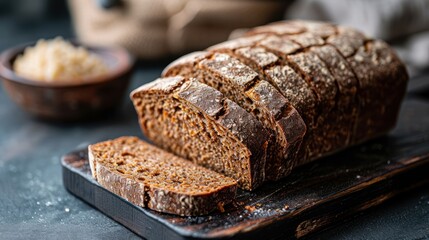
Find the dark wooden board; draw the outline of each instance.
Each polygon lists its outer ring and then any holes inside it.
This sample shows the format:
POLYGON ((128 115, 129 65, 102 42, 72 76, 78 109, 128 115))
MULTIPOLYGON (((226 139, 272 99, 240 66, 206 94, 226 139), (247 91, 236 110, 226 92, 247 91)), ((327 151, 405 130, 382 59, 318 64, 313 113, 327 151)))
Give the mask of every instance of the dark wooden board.
POLYGON ((398 194, 429 182, 428 172, 429 168, 429 129, 414 131, 419 128, 413 125, 428 119, 429 112, 424 112, 413 108, 413 103, 404 105, 409 107, 403 108, 398 129, 386 136, 349 149, 298 169, 293 174, 282 181, 266 184, 256 191, 252 192, 240 191, 236 202, 226 207, 225 212, 201 217, 180 217, 156 212, 138 207, 111 193, 99 185, 91 178, 85 150, 76 151, 63 156, 62 160, 64 185, 70 192, 98 209, 102 212, 141 236, 150 239, 212 239, 223 238, 246 239, 284 239, 307 236, 350 217, 357 213, 377 205, 398 194), (419 116, 414 122, 414 116, 419 116))

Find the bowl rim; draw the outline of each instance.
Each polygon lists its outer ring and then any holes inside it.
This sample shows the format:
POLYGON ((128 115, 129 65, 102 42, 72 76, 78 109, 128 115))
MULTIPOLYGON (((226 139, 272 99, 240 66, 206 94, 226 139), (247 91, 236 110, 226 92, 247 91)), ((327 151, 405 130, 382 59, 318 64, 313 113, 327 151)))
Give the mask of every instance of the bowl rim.
POLYGON ((79 82, 72 79, 48 82, 41 80, 34 80, 21 76, 20 76, 13 71, 11 61, 24 52, 25 48, 36 45, 37 41, 22 44, 12 47, 6 49, 0 53, 0 78, 10 81, 26 85, 37 87, 48 87, 55 88, 74 87, 92 85, 115 80, 132 70, 136 59, 126 48, 118 46, 96 46, 91 44, 87 44, 71 39, 64 39, 76 46, 81 46, 92 53, 103 52, 118 58, 118 66, 113 70, 109 69, 107 74, 86 78, 81 78, 79 82))

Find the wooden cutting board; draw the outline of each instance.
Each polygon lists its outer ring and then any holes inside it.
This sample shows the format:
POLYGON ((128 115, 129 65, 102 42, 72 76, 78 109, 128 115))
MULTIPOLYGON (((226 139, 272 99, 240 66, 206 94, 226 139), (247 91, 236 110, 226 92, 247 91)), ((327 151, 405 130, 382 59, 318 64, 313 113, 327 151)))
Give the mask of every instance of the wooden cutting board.
POLYGON ((106 190, 94 181, 90 174, 86 150, 78 150, 65 155, 62 159, 64 185, 70 192, 142 237, 149 239, 284 239, 303 237, 335 224, 371 207, 378 205, 398 194, 429 182, 429 104, 407 99, 403 106, 397 129, 389 135, 349 149, 298 169, 291 175, 282 181, 266 184, 254 192, 239 191, 237 200, 225 208, 225 212, 199 217, 181 217, 160 213, 139 207, 106 190))

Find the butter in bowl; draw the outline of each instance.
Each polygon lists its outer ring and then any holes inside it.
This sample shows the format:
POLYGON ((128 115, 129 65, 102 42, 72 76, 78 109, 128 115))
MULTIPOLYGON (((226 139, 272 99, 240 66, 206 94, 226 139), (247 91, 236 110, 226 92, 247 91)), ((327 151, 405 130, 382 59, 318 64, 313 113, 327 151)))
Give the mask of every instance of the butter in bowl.
POLYGON ((66 41, 61 38, 56 38, 52 40, 40 40, 36 43, 23 45, 5 50, 0 56, 0 76, 3 81, 4 88, 14 102, 27 112, 39 118, 62 121, 71 121, 91 119, 114 110, 120 106, 129 83, 135 59, 125 49, 118 47, 102 47, 86 46, 79 43, 66 41))

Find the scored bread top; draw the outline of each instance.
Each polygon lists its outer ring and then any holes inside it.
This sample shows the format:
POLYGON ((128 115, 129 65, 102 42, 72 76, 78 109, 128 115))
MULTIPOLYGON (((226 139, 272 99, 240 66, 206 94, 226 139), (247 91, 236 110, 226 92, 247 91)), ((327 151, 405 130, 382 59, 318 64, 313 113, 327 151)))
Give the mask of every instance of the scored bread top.
POLYGON ((367 40, 367 37, 362 33, 358 31, 351 28, 343 27, 339 26, 338 29, 338 34, 334 35, 328 37, 327 42, 337 48, 339 52, 344 56, 342 57, 349 57, 354 54, 357 50, 359 48, 363 46, 365 41, 367 40))

